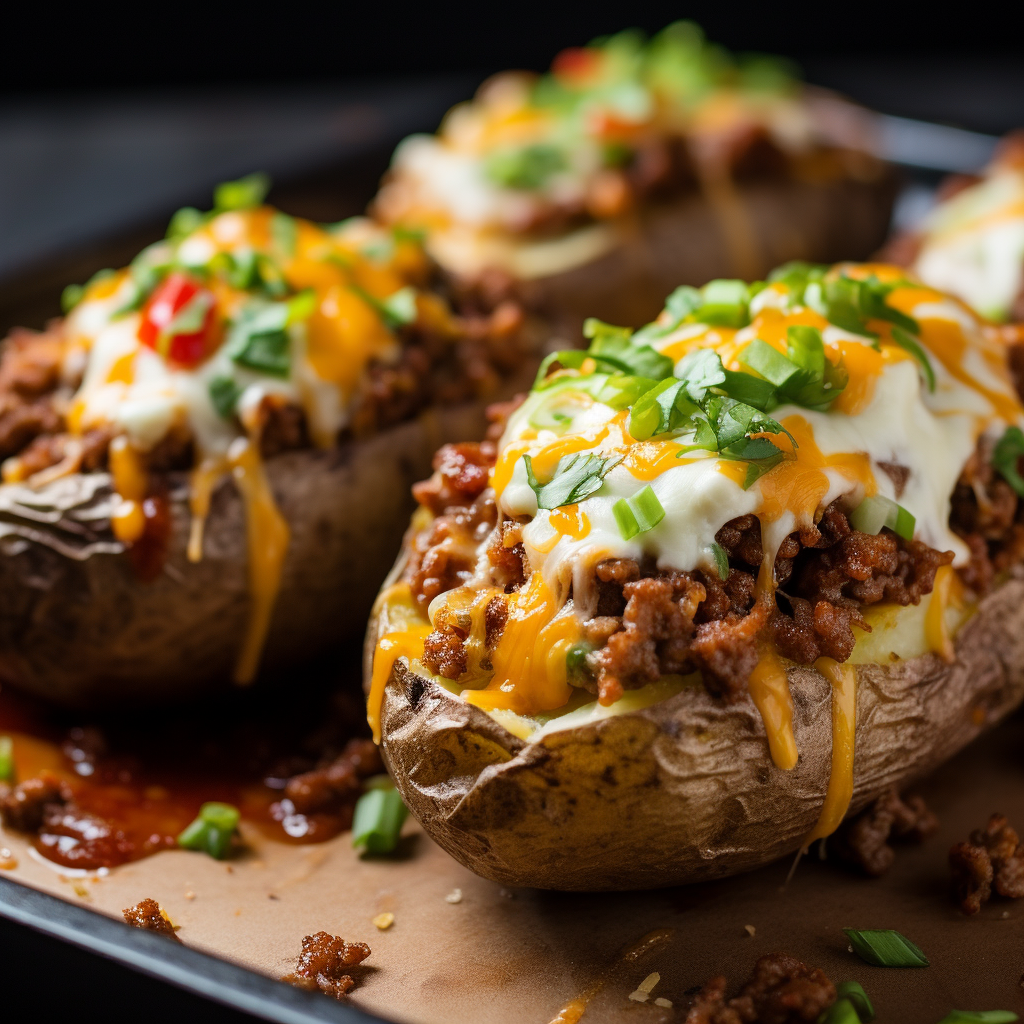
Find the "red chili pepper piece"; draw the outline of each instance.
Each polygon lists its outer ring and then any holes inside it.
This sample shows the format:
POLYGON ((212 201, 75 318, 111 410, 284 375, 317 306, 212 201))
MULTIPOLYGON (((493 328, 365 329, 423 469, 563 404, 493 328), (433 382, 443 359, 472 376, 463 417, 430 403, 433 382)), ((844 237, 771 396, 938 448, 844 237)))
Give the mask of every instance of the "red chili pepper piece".
POLYGON ((140 341, 158 352, 171 362, 188 367, 198 365, 213 350, 216 331, 216 303, 212 293, 186 274, 175 270, 153 292, 143 307, 139 335, 140 341))

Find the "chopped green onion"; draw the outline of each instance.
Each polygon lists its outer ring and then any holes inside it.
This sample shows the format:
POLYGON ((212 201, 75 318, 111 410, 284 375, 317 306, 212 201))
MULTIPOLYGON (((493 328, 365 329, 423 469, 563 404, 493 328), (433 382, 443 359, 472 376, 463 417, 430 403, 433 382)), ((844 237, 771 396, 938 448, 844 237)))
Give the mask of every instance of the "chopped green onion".
POLYGON ((1005 432, 993 450, 992 463, 994 467, 1019 496, 1024 497, 1024 480, 1019 471, 1019 459, 1024 456, 1024 434, 1018 426, 1011 426, 1005 432))
POLYGON ((631 341, 633 331, 607 324, 594 318, 588 318, 584 323, 584 337, 592 339, 587 354, 600 359, 625 373, 659 380, 673 376, 673 361, 646 344, 636 344, 631 341))
POLYGON ((396 225, 391 227, 391 232, 393 239, 397 242, 410 242, 418 245, 424 243, 427 232, 423 229, 396 225))
POLYGON ((716 572, 719 578, 724 581, 728 579, 730 569, 729 565, 728 556, 724 548, 716 542, 712 542, 709 549, 712 559, 714 560, 716 572))
POLYGON ((177 837, 177 843, 182 848, 204 852, 217 859, 223 859, 229 850, 240 818, 238 809, 230 805, 217 802, 203 803, 197 818, 177 837))
POLYGON ((844 932, 849 939, 855 953, 868 963, 882 967, 925 967, 929 965, 929 961, 918 947, 896 930, 865 930, 845 928, 844 932))
POLYGON ((852 1001, 844 998, 840 998, 817 1017, 817 1024, 861 1024, 861 1019, 852 1001))
POLYGON ((771 411, 778 403, 776 386, 770 382, 746 373, 724 370, 725 381, 719 387, 730 397, 765 412, 771 411))
POLYGON ((787 354, 789 359, 800 367, 806 374, 809 381, 821 381, 824 376, 826 359, 822 334, 818 328, 804 325, 798 325, 787 328, 787 354))
POLYGON ((73 308, 79 304, 85 293, 85 286, 78 284, 70 284, 63 289, 61 296, 61 309, 66 314, 71 312, 73 308))
POLYGON ((588 656, 594 649, 593 645, 582 641, 571 646, 566 654, 566 665, 567 677, 570 683, 576 680, 588 679, 592 676, 586 660, 588 656))
POLYGON ((234 181, 222 183, 216 187, 214 194, 214 204, 216 212, 252 209, 262 204, 270 188, 271 182, 268 174, 257 172, 234 181))
POLYGON ((290 316, 289 305, 284 303, 267 303, 260 300, 254 300, 244 308, 229 334, 225 350, 230 358, 236 363, 274 376, 287 377, 291 369, 290 350, 290 339, 286 329, 290 316))
POLYGON ((739 355, 739 362, 755 371, 778 388, 783 388, 801 374, 801 367, 769 344, 760 339, 756 339, 739 355))
POLYGON ((619 499, 612 508, 620 533, 624 540, 629 540, 640 534, 648 532, 656 526, 664 519, 665 511, 653 489, 649 484, 636 494, 628 498, 619 499))
POLYGON ((837 999, 845 999, 852 1003, 860 1020, 866 1024, 874 1019, 875 1015, 873 1004, 862 986, 857 981, 845 981, 837 985, 837 999))
POLYGON ((936 379, 933 367, 922 345, 910 334, 898 326, 893 325, 891 333, 893 341, 899 346, 911 354, 919 362, 930 392, 934 392, 936 387, 936 379))
POLYGON ((550 480, 543 485, 539 483, 533 471, 532 458, 528 455, 523 456, 529 485, 537 496, 538 508, 551 510, 562 506, 577 503, 601 487, 605 476, 621 461, 622 455, 603 458, 592 453, 578 453, 561 457, 550 480))
POLYGON ((0 737, 0 780, 7 782, 11 782, 14 778, 15 768, 13 757, 13 742, 10 736, 4 735, 0 737))
POLYGON ((1018 1015, 1011 1011, 998 1010, 986 1011, 973 1011, 953 1010, 938 1023, 941 1024, 1012 1024, 1020 1019, 1018 1015))
POLYGON ((894 501, 881 495, 875 495, 864 499, 850 514, 849 521, 853 528, 863 533, 877 535, 883 527, 887 527, 905 540, 912 540, 917 520, 910 512, 894 501))
POLYGON ((506 149, 495 152, 488 158, 484 166, 484 173, 490 180, 503 187, 522 190, 533 190, 539 188, 554 174, 565 167, 565 158, 560 150, 548 144, 539 143, 515 149, 506 149))
POLYGON ((395 324, 404 325, 412 323, 416 321, 418 314, 415 288, 411 286, 406 286, 393 293, 384 301, 383 305, 389 319, 395 324))
POLYGON ((684 359, 680 367, 680 376, 687 381, 689 394, 693 401, 698 402, 703 400, 708 389, 720 386, 726 382, 726 375, 720 356, 712 349, 697 349, 684 359))
POLYGON ((687 316, 695 312, 702 305, 702 297, 699 290, 690 286, 683 285, 676 288, 666 299, 665 308, 675 319, 676 325, 687 316))
POLYGON ((702 304, 693 314, 697 321, 711 325, 739 328, 745 326, 749 321, 749 290, 744 281, 719 279, 709 282, 702 290, 702 304))
POLYGON ((632 407, 628 429, 631 436, 638 440, 645 440, 655 435, 675 430, 689 423, 694 415, 700 412, 699 408, 689 397, 686 381, 668 378, 647 391, 632 407))
POLYGON ((402 827, 408 812, 397 789, 376 788, 363 793, 356 805, 352 829, 352 847, 364 846, 366 852, 372 854, 385 854, 395 851, 402 827))
POLYGON ((171 241, 178 241, 188 236, 201 226, 207 219, 203 213, 194 207, 185 207, 180 209, 171 217, 166 234, 166 238, 171 241))
POLYGON ((294 256, 296 249, 298 233, 298 225, 294 218, 280 212, 274 212, 270 222, 270 232, 274 245, 281 253, 290 258, 294 256))
POLYGON ((238 402, 243 390, 234 379, 225 375, 218 375, 211 379, 208 386, 208 392, 212 403, 218 414, 225 419, 229 419, 234 415, 238 402))
POLYGON ((625 376, 618 374, 612 374, 607 379, 597 390, 595 396, 597 400, 617 410, 628 408, 633 405, 649 391, 656 386, 659 382, 651 378, 633 375, 625 376))

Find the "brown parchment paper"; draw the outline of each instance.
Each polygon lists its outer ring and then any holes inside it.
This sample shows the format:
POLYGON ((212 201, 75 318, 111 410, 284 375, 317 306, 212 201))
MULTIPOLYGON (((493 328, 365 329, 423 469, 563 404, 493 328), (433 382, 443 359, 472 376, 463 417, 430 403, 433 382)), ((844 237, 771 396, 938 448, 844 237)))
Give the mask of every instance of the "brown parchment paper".
POLYGON ((834 980, 858 979, 873 998, 881 1024, 935 1024, 951 1009, 1011 1009, 1024 1016, 1024 902, 991 901, 976 918, 965 918, 946 898, 948 848, 998 809, 1024 831, 1024 717, 1020 716, 977 742, 917 789, 940 816, 940 832, 921 847, 900 847, 893 871, 879 882, 855 877, 813 855, 801 862, 787 887, 788 860, 746 875, 702 885, 639 893, 588 895, 504 889, 461 868, 409 823, 399 858, 362 860, 352 852, 347 834, 327 844, 298 847, 269 841, 242 823, 249 852, 229 864, 177 850, 111 871, 106 877, 71 877, 33 858, 16 835, 2 837, 19 862, 9 877, 111 915, 144 897, 154 897, 167 910, 185 943, 276 978, 290 970, 304 935, 322 928, 373 949, 351 1001, 389 1019, 427 1024, 548 1024, 575 999, 589 999, 583 1024, 683 1021, 686 992, 720 972, 738 985, 759 955, 780 949, 825 969, 834 980), (932 963, 927 969, 880 969, 865 964, 848 951, 842 927, 897 928, 923 948, 932 963), (662 976, 646 1004, 627 997, 655 970, 662 976), (382 912, 394 913, 394 925, 380 932, 371 921, 382 912), (653 1004, 657 996, 674 1002, 670 1008, 653 1004))

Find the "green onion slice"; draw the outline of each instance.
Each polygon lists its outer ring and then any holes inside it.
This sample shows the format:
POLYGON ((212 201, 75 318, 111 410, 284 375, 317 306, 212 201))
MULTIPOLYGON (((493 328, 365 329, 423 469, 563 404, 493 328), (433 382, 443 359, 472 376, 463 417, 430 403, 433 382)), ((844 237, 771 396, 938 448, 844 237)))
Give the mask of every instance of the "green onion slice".
POLYGON ((892 930, 864 930, 847 928, 843 930, 850 942, 855 953, 868 963, 882 967, 926 967, 930 962, 920 949, 898 931, 892 930))
POLYGON ((216 212, 251 209, 260 206, 263 202, 270 188, 271 182, 270 177, 264 173, 256 172, 235 181, 222 183, 216 187, 214 194, 214 204, 216 212))
POLYGON ((10 736, 4 735, 0 737, 0 780, 10 782, 14 780, 15 769, 13 755, 13 742, 10 736))
POLYGON ((755 339, 742 353, 739 358, 741 363, 758 373, 777 387, 782 388, 797 379, 801 372, 801 367, 792 360, 761 339, 755 339))
POLYGON ((844 999, 852 1003, 860 1020, 866 1024, 874 1019, 875 1011, 870 999, 861 985, 855 981, 845 981, 837 985, 837 999, 844 999))
POLYGON ((363 794, 356 804, 352 829, 352 847, 364 847, 366 852, 372 854, 384 854, 392 852, 397 846, 402 826, 408 813, 397 790, 393 788, 374 788, 363 794))
POLYGON ((887 527, 905 540, 913 540, 916 518, 906 509, 894 501, 881 495, 875 495, 864 499, 850 514, 849 520, 854 529, 870 535, 877 535, 883 527, 887 527))
POLYGON ((243 389, 233 378, 223 375, 219 375, 212 378, 208 385, 208 392, 212 403, 218 414, 225 419, 230 419, 234 414, 243 389))
POLYGON ((217 802, 207 802, 202 805, 198 817, 177 837, 177 843, 182 848, 204 852, 216 859, 223 859, 229 851, 240 817, 238 809, 230 805, 217 802))
POLYGON ((992 464, 1019 496, 1024 497, 1024 480, 1019 471, 1019 460, 1024 454, 1024 434, 1018 426, 1011 426, 1004 433, 994 449, 992 457, 992 464))
POLYGON ((909 353, 918 361, 930 392, 934 392, 936 387, 936 379, 934 371, 928 356, 920 342, 908 332, 900 327, 893 325, 891 332, 893 341, 909 353))
POLYGON ((624 540, 629 540, 638 535, 650 531, 664 519, 665 511, 653 489, 649 484, 636 494, 628 498, 619 499, 612 508, 620 533, 624 540))
POLYGON ((818 1017, 817 1024, 861 1024, 861 1019, 853 1002, 845 998, 840 998, 818 1017))

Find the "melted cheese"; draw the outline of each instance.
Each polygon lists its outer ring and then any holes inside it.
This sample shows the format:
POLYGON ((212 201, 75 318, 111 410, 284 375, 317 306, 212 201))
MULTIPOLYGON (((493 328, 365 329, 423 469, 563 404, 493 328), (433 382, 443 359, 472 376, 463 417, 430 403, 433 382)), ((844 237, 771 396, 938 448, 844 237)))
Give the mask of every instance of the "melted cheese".
POLYGON ((234 673, 235 682, 246 685, 255 678, 279 587, 290 536, 290 531, 273 498, 259 454, 258 447, 247 439, 238 439, 229 450, 228 459, 235 481, 243 497, 247 522, 251 606, 247 628, 234 673))
POLYGON ((845 817, 853 795, 856 716, 856 668, 852 665, 839 663, 823 656, 815 662, 815 667, 832 685, 832 743, 830 776, 824 801, 816 824, 803 844, 805 849, 814 841, 832 834, 845 817))
POLYGON ((749 692, 764 724, 772 759, 779 769, 790 770, 797 764, 798 752, 793 727, 793 706, 785 668, 773 650, 767 647, 763 650, 749 681, 749 692))
POLYGON ((934 209, 921 226, 921 246, 914 265, 916 273, 930 285, 960 297, 984 316, 1000 321, 1008 318, 1014 302, 1024 288, 1024 168, 1010 166, 995 166, 981 182, 960 192, 934 209))

